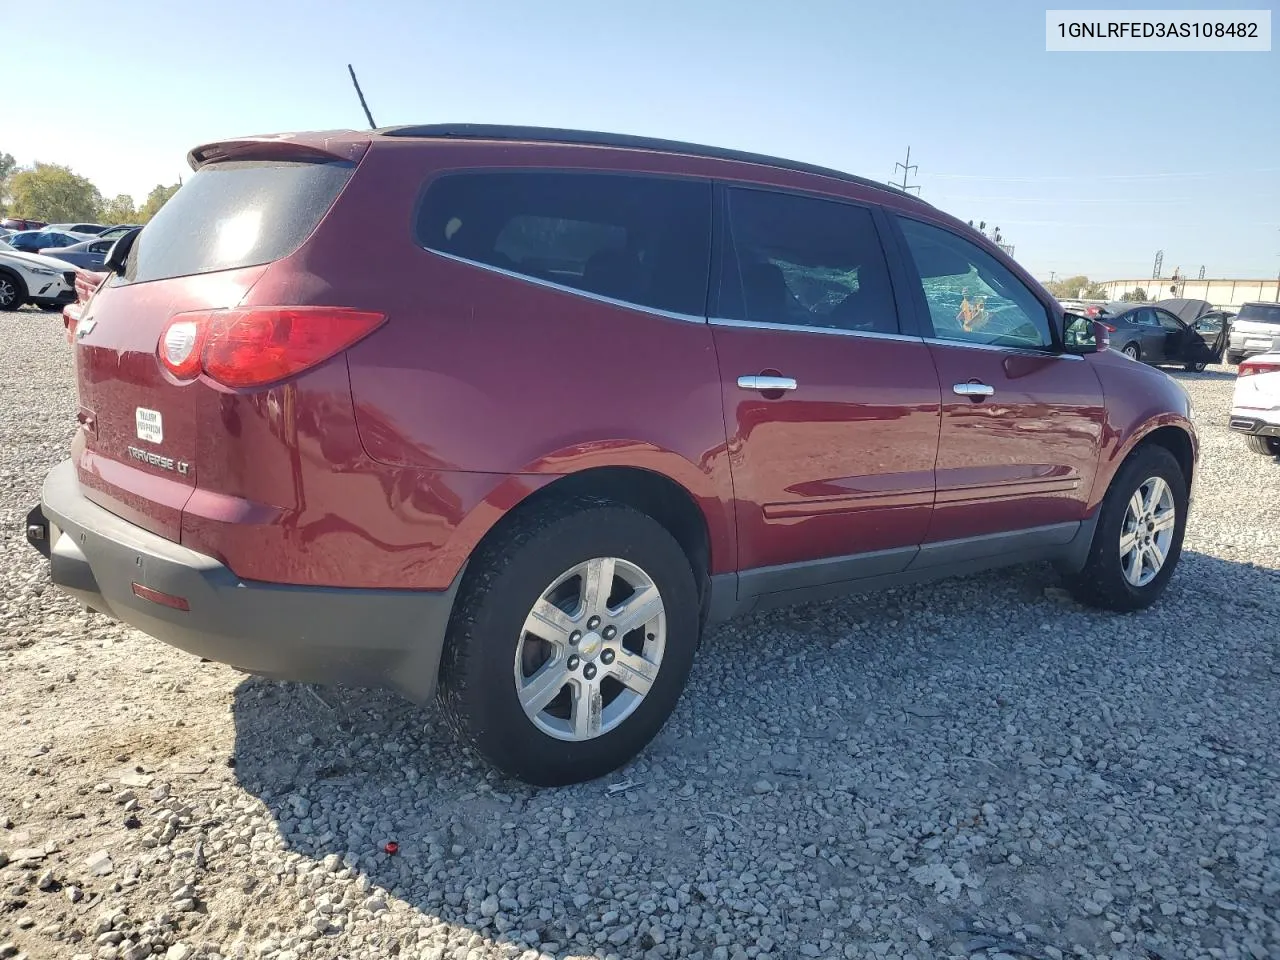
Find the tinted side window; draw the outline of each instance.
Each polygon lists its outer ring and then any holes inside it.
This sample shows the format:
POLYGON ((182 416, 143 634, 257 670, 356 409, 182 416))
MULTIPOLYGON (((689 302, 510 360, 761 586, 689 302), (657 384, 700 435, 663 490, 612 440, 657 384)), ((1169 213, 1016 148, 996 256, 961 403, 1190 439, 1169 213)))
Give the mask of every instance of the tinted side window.
POLYGON ((906 218, 898 218, 922 285, 935 337, 942 339, 1019 348, 1043 348, 1053 345, 1047 310, 1031 290, 997 260, 977 245, 944 229, 906 218))
POLYGON ((656 309, 697 316, 704 316, 710 254, 711 182, 613 174, 515 171, 450 174, 440 177, 429 187, 416 221, 419 240, 427 248, 508 270, 525 276, 656 309))
POLYGON ((727 193, 732 248, 725 252, 718 313, 728 319, 895 334, 899 327, 885 259, 870 210, 841 202, 762 190, 731 188, 727 193))

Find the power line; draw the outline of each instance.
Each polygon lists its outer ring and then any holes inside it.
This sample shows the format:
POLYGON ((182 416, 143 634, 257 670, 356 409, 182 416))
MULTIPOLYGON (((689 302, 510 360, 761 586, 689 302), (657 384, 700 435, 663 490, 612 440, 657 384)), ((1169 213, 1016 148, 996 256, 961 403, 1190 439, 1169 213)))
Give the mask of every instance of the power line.
POLYGON ((906 153, 906 159, 905 163, 895 163, 895 172, 900 168, 902 171, 902 183, 896 183, 891 180, 888 185, 895 187, 905 192, 909 192, 914 190, 918 193, 921 188, 917 185, 907 185, 907 179, 909 174, 918 169, 917 165, 910 164, 910 146, 908 145, 906 153))

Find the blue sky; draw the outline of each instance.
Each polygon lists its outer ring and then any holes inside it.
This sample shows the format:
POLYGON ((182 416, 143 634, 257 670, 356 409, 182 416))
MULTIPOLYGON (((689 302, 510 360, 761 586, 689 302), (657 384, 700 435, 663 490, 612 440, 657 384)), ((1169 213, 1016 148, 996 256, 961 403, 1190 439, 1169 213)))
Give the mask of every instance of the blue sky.
MULTIPOLYGON (((1046 53, 1044 4, 1009 3, 695 0, 628 3, 588 0, 438 2, 434 0, 222 0, 215 4, 62 0, 52 35, 49 4, 5 3, 5 36, 49 39, 54 76, 9 91, 0 103, 0 147, 25 164, 37 159, 70 164, 110 194, 138 195, 185 172, 185 151, 197 143, 237 134, 365 126, 344 65, 354 62, 378 124, 472 120, 566 126, 668 137, 771 153, 889 180, 909 143, 924 198, 959 217, 998 224, 1024 264, 1041 276, 1083 272, 1098 279, 1149 275, 1156 249, 1164 248, 1166 266, 1216 276, 1268 277, 1280 274, 1280 53, 1046 53), (87 42, 81 53, 51 52, 70 30, 87 42)), ((40 75, 40 69, 11 65, 10 74, 40 75)))

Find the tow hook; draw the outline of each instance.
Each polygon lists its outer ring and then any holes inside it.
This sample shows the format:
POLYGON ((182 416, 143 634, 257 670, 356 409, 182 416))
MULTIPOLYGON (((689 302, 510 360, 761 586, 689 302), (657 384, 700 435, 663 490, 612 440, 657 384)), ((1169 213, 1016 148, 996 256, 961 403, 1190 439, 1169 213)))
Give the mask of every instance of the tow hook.
POLYGON ((51 550, 49 521, 43 513, 42 507, 38 505, 28 512, 26 519, 26 537, 31 546, 49 560, 51 550))

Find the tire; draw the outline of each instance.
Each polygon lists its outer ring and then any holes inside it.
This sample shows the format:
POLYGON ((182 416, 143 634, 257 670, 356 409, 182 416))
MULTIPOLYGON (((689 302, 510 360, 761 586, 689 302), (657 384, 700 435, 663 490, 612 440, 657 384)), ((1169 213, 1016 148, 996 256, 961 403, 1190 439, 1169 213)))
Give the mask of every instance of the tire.
POLYGON ((63 305, 55 303, 53 304, 43 303, 38 305, 41 310, 45 312, 61 312, 63 305))
MULTIPOLYGON (((1082 603, 1113 611, 1130 612, 1144 609, 1156 601, 1164 591, 1180 557, 1187 515, 1187 485, 1178 462, 1167 449, 1153 444, 1137 448, 1120 468, 1104 500, 1089 554, 1084 567, 1079 573, 1067 578, 1068 586, 1074 596, 1082 603), (1166 545, 1164 561, 1148 582, 1137 584, 1130 580, 1122 564, 1122 542, 1131 500, 1140 489, 1157 478, 1167 486, 1175 513, 1171 533, 1166 545)), ((1139 571, 1145 573, 1145 563, 1139 571)))
MULTIPOLYGON (((698 589, 688 558, 669 532, 649 516, 625 506, 593 498, 579 497, 535 509, 475 553, 460 591, 446 639, 439 696, 444 715, 455 732, 502 772, 537 786, 558 786, 596 779, 626 764, 652 740, 674 710, 694 661, 701 625, 698 589), (590 629, 584 594, 556 601, 552 588, 567 574, 596 558, 617 558, 618 584, 645 575, 661 601, 659 619, 643 620, 643 627, 607 642, 609 609, 603 626, 590 629), (637 643, 653 642, 664 629, 656 673, 643 696, 618 682, 625 661, 639 666, 634 649, 637 643), (565 629, 557 646, 529 632, 534 605, 551 595, 555 619, 564 616, 581 640, 565 629), (559 691, 545 706, 527 713, 516 687, 556 666, 569 679, 542 684, 542 689, 559 691), (600 690, 585 714, 578 711, 575 691, 600 690), (585 717, 585 735, 575 726, 585 717)), ((584 589, 586 580, 570 578, 558 587, 570 593, 584 589)), ((624 610, 625 599, 610 605, 614 611, 624 610)))
POLYGON ((1244 355, 1242 353, 1228 352, 1226 356, 1227 362, 1233 365, 1237 365, 1244 359, 1244 355))
POLYGON ((28 294, 25 284, 21 278, 15 274, 5 271, 0 271, 0 311, 10 311, 19 309, 26 302, 28 294))
POLYGON ((1246 436, 1246 441, 1249 449, 1254 452, 1266 456, 1280 456, 1280 439, 1271 437, 1251 436, 1246 436))
POLYGON ((1184 370, 1188 372, 1203 372, 1207 367, 1209 363, 1202 361, 1201 362, 1187 363, 1184 366, 1184 370))
POLYGON ((1140 360, 1141 355, 1140 348, 1137 343, 1128 343, 1122 350, 1122 352, 1131 359, 1136 361, 1140 360))

